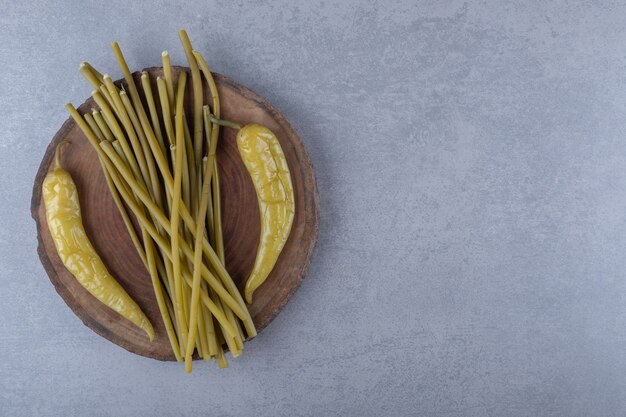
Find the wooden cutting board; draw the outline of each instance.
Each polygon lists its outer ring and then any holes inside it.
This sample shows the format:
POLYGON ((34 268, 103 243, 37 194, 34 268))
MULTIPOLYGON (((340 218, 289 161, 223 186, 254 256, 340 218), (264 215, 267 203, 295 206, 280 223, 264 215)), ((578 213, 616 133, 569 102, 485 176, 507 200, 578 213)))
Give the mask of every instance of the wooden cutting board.
MULTIPOLYGON (((54 136, 46 151, 35 179, 30 211, 37 224, 39 257, 56 290, 66 303, 89 328, 116 344, 134 353, 161 360, 174 360, 160 315, 149 276, 134 248, 108 189, 95 152, 72 119, 68 119, 54 136), (154 341, 150 343, 144 332, 102 304, 84 289, 66 269, 57 254, 47 225, 41 187, 44 178, 52 168, 55 146, 65 138, 72 142, 63 149, 62 164, 70 172, 78 188, 84 224, 87 234, 109 270, 143 310, 154 325, 156 335, 154 341)), ((287 158, 295 191, 296 212, 291 233, 274 269, 264 284, 256 290, 253 302, 249 307, 253 319, 259 331, 266 327, 291 297, 304 278, 318 234, 319 224, 319 205, 312 165, 301 140, 282 114, 263 98, 225 76, 214 74, 220 96, 222 118, 245 123, 260 123, 271 129, 277 136, 287 158)), ((226 257, 226 267, 241 291, 255 259, 260 231, 260 221, 255 190, 238 153, 234 130, 222 128, 217 155, 221 177, 223 223, 226 257)), ((163 76, 162 68, 149 68, 153 91, 157 92, 156 77, 163 76)), ((186 115, 191 114, 192 98, 191 82, 187 82, 186 115)), ((98 106, 90 98, 77 109, 83 114, 98 106)), ((173 67, 175 78, 188 68, 173 67)), ((133 73, 139 87, 141 73, 133 73)), ((211 97, 205 85, 205 102, 211 97)))

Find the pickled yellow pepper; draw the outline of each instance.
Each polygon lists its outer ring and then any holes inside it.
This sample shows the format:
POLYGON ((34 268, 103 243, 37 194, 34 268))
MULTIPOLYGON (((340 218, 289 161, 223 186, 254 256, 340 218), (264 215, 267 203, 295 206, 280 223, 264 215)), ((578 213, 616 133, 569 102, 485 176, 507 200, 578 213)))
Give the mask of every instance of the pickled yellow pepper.
POLYGON ((140 308, 108 271, 89 240, 83 226, 77 189, 69 173, 60 164, 60 147, 63 142, 56 147, 54 170, 47 175, 43 182, 42 189, 46 212, 46 218, 51 235, 60 258, 65 266, 85 289, 100 301, 121 315, 146 332, 151 341, 154 339, 154 331, 150 322, 140 308))
POLYGON ((247 302, 251 304, 253 292, 266 280, 272 270, 289 236, 295 213, 294 191, 286 158, 275 134, 266 127, 258 124, 249 124, 241 127, 235 123, 220 120, 213 118, 212 122, 229 127, 239 129, 236 139, 240 155, 250 175, 256 191, 260 213, 261 227, 260 239, 254 266, 245 286, 245 297, 247 302))

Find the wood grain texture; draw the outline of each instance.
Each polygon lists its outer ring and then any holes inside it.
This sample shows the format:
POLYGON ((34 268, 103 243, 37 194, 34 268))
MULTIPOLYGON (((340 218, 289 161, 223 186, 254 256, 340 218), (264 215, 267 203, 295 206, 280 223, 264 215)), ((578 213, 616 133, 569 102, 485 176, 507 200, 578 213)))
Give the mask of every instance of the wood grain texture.
MULTIPOLYGON (((100 335, 133 353, 161 360, 174 360, 160 316, 149 276, 134 248, 108 189, 95 152, 72 119, 68 119, 53 138, 47 149, 35 179, 31 204, 31 213, 37 224, 39 257, 55 289, 67 304, 86 325, 100 335), (41 187, 44 178, 52 168, 54 148, 63 138, 72 142, 63 150, 62 163, 72 176, 78 189, 85 228, 90 239, 110 271, 144 311, 155 327, 155 340, 151 343, 142 331, 98 301, 85 290, 66 269, 57 254, 47 225, 41 187)), ((248 307, 257 328, 260 332, 278 313, 299 286, 305 275, 318 234, 319 224, 319 206, 313 169, 301 140, 282 114, 269 103, 250 90, 219 74, 214 74, 221 101, 222 117, 244 123, 261 123, 275 132, 287 158, 295 191, 296 211, 291 234, 275 267, 265 283, 255 291, 253 303, 248 307)), ((254 263, 260 231, 260 221, 256 196, 252 183, 239 156, 235 140, 236 131, 229 129, 222 129, 217 155, 221 177, 223 223, 226 257, 226 266, 241 292, 254 263)), ((148 68, 156 96, 156 76, 163 76, 161 68, 148 68)), ((91 98, 78 108, 81 115, 97 107, 91 98)), ((192 94, 189 82, 185 103, 187 115, 191 114, 192 94)), ((186 68, 173 67, 175 78, 186 68)), ((134 75, 138 87, 141 74, 137 71, 134 75)), ((209 101, 208 89, 205 85, 205 102, 209 101)))

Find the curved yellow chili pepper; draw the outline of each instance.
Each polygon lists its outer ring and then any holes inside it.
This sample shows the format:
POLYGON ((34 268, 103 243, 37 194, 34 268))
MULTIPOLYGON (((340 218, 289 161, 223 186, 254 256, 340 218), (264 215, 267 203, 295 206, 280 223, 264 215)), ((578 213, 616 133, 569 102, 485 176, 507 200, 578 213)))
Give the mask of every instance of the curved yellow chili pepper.
POLYGON ((85 289, 100 301, 127 319, 146 332, 152 342, 154 335, 154 331, 150 322, 140 308, 108 271, 89 240, 83 227, 78 195, 76 187, 70 175, 60 164, 59 150, 62 143, 57 147, 55 154, 55 169, 47 175, 43 182, 42 189, 48 226, 58 253, 64 265, 85 289))
MULTIPOLYGON (((256 191, 261 219, 261 233, 254 266, 245 286, 245 297, 247 302, 251 304, 253 293, 267 278, 274 266, 289 236, 295 212, 295 206, 294 193, 289 170, 285 156, 274 133, 264 126, 256 124, 250 124, 241 127, 237 135, 237 143, 240 155, 250 175, 256 191)), ((230 127, 239 128, 238 124, 214 119, 214 122, 230 127)))
POLYGON ((237 135, 237 144, 242 159, 252 179, 257 195, 261 221, 261 227, 260 240, 254 266, 245 286, 245 295, 247 302, 251 304, 253 293, 267 278, 274 266, 289 236, 295 212, 294 192, 289 170, 285 156, 274 133, 264 126, 256 124, 249 124, 240 129, 237 135))

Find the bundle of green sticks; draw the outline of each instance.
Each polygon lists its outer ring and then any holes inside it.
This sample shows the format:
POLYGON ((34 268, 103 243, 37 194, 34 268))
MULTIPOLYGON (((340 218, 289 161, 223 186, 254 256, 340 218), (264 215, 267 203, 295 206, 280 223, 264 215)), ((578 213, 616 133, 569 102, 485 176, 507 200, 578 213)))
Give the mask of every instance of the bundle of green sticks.
POLYGON ((213 122, 220 117, 220 105, 217 87, 202 55, 193 49, 185 30, 180 30, 179 34, 187 58, 193 91, 192 113, 187 119, 183 105, 188 75, 186 71, 173 74, 168 52, 162 54, 163 76, 156 79, 157 95, 153 92, 153 81, 147 72, 142 72, 140 89, 136 84, 118 44, 114 42, 111 46, 124 78, 124 83, 117 84, 107 75, 103 75, 87 62, 81 64, 80 71, 94 89, 92 97, 99 108, 82 115, 69 103, 66 107, 97 153, 110 190, 138 253, 150 275, 163 322, 175 357, 179 361, 185 361, 185 369, 190 373, 194 353, 205 360, 216 359, 220 367, 228 367, 224 352, 225 346, 235 358, 242 354, 244 339, 256 336, 256 330, 243 298, 226 270, 221 222, 219 173, 216 152, 220 126, 213 122), (204 103, 204 82, 208 85, 211 103, 204 103), (131 212, 139 226, 137 231, 132 224, 131 212))

